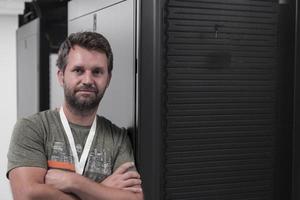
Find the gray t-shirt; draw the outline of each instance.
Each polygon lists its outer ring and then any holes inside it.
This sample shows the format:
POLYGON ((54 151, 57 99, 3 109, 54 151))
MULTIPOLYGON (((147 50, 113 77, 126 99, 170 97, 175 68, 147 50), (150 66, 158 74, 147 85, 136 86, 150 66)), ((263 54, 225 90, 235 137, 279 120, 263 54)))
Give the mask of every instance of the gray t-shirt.
MULTIPOLYGON (((72 154, 69 143, 61 122, 58 110, 48 110, 36 114, 18 121, 15 125, 8 153, 8 163, 7 176, 10 170, 19 167, 39 167, 47 169, 60 169, 74 171, 75 168, 72 154)), ((101 182, 123 163, 128 162, 133 162, 134 160, 131 144, 125 129, 119 128, 106 119, 102 117, 97 116, 97 128, 93 142, 89 154, 84 173, 83 175, 97 182, 101 182)), ((80 158, 90 128, 69 123, 71 128, 79 158, 80 158)))

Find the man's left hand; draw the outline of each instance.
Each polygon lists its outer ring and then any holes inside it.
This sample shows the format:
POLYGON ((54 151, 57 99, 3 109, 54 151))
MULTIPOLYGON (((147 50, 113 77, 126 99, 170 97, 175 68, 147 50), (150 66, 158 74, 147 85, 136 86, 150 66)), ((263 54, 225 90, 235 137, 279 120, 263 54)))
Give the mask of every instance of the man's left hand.
POLYGON ((51 169, 49 170, 48 170, 46 175, 45 178, 45 184, 51 185, 53 187, 63 192, 67 193, 71 192, 68 189, 69 187, 72 183, 72 178, 78 174, 70 172, 55 169, 51 169))

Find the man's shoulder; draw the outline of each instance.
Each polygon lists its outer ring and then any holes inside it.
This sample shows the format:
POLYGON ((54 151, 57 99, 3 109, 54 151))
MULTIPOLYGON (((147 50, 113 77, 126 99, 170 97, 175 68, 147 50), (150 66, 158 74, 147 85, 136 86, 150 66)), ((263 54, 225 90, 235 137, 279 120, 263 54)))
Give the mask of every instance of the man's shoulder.
POLYGON ((121 128, 115 124, 110 120, 103 116, 101 116, 97 115, 98 119, 97 118, 97 123, 103 126, 112 127, 118 129, 123 129, 121 128))
POLYGON ((18 118, 17 124, 39 124, 48 123, 56 119, 58 115, 58 114, 57 110, 46 110, 34 114, 23 117, 19 119, 18 118))
POLYGON ((120 127, 115 124, 108 119, 102 116, 96 116, 98 117, 97 121, 97 125, 98 125, 104 129, 107 130, 111 131, 113 133, 121 133, 126 132, 126 129, 124 127, 120 127))

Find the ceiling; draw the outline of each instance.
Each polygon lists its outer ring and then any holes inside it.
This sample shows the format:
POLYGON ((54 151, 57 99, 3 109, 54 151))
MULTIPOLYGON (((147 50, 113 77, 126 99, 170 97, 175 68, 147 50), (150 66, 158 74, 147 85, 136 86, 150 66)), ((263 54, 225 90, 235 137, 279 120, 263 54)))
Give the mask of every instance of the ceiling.
POLYGON ((24 2, 27 1, 31 1, 29 0, 0 0, 0 15, 15 15, 22 14, 23 12, 24 6, 24 2))

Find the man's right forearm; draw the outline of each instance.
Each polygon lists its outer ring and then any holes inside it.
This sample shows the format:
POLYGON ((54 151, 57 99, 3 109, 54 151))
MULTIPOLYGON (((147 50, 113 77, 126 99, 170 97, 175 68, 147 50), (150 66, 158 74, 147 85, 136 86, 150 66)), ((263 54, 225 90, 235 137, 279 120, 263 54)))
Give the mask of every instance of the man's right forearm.
POLYGON ((28 185, 27 189, 23 190, 23 192, 13 191, 14 200, 60 200, 80 200, 80 199, 71 194, 67 194, 60 191, 49 186, 45 184, 34 184, 29 186, 28 185))
POLYGON ((63 192, 51 186, 44 183, 45 176, 47 169, 36 167, 19 167, 14 169, 9 172, 9 176, 11 188, 14 200, 79 200, 81 199, 71 195, 63 192))

